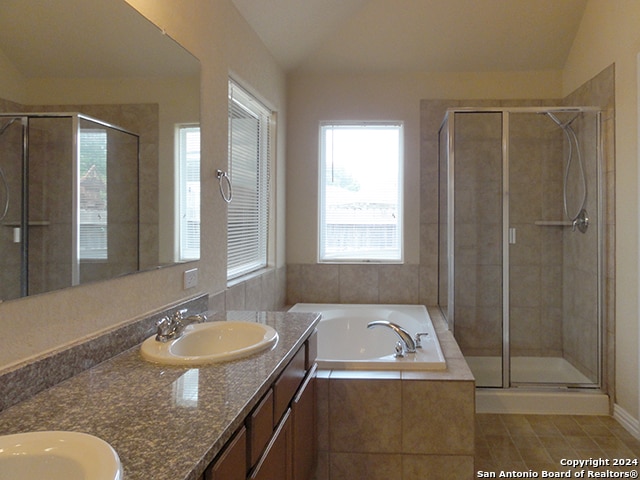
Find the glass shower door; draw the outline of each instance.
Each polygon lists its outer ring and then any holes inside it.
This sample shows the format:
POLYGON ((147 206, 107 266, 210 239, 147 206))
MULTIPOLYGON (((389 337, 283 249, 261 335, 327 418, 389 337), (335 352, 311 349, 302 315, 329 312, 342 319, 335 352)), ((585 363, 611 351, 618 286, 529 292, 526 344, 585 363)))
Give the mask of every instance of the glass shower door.
POLYGON ((73 250, 72 246, 74 209, 70 193, 73 184, 74 174, 72 159, 73 151, 73 120, 71 116, 63 117, 43 117, 29 117, 28 142, 28 221, 27 257, 28 269, 28 294, 32 295, 67 287, 73 284, 73 250))
POLYGON ((502 112, 456 112, 453 118, 453 151, 450 163, 453 179, 453 233, 455 299, 454 333, 465 357, 475 376, 477 387, 501 387, 503 383, 503 225, 503 167, 502 112))
POLYGON ((544 114, 529 112, 509 113, 509 227, 510 231, 509 260, 509 317, 511 384, 515 386, 523 384, 577 386, 593 386, 599 380, 599 309, 598 264, 599 210, 596 200, 599 191, 597 166, 597 114, 592 112, 558 111, 544 114), (589 221, 584 231, 572 222, 584 206, 589 221))
POLYGON ((25 288, 21 279, 24 266, 22 262, 21 241, 22 201, 23 155, 23 122, 21 117, 0 117, 0 266, 0 301, 21 297, 22 292, 25 288))

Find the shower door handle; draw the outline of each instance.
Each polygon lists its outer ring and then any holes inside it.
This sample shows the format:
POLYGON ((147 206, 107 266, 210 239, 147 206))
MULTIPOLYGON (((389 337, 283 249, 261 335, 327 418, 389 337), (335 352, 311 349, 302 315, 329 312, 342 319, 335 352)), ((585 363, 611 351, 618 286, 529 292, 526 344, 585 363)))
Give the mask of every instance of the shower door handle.
POLYGON ((516 244, 516 228, 510 227, 508 230, 508 240, 509 244, 516 244))

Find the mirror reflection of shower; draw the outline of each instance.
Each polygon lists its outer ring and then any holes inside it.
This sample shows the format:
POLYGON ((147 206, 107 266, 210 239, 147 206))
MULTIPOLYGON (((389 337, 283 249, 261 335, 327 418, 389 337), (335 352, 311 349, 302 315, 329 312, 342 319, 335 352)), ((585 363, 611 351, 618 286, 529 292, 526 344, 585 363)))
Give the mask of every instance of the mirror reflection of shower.
POLYGON ((577 228, 581 233, 585 233, 589 225, 589 219, 586 208, 588 192, 585 169, 577 136, 572 124, 580 114, 579 112, 574 115, 567 121, 563 122, 553 112, 545 112, 547 116, 553 120, 563 131, 568 143, 566 158, 563 189, 563 201, 565 214, 571 223, 574 232, 577 228), (576 162, 582 193, 580 206, 576 209, 570 212, 568 187, 571 169, 574 162, 576 162), (576 159, 574 159, 574 151, 576 159))
POLYGON ((0 252, 0 301, 32 295, 93 281, 111 278, 139 269, 139 220, 138 175, 139 136, 107 122, 75 112, 47 112, 43 113, 0 113, 0 252))
MULTIPOLYGON (((8 214, 10 202, 10 195, 9 184, 4 170, 0 163, 0 186, 2 194, 1 198, 2 200, 2 206, 0 206, 0 221, 4 220, 8 214)), ((0 128, 0 138, 5 132, 17 119, 19 118, 12 118, 1 127, 0 128)))

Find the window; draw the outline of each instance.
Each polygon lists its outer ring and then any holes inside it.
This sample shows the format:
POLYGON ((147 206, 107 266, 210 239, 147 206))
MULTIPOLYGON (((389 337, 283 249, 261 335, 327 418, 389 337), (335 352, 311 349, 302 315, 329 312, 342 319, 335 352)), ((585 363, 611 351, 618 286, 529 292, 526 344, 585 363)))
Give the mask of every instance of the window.
POLYGON ((200 255, 200 129, 198 125, 179 125, 177 132, 178 157, 179 171, 178 193, 179 201, 179 260, 184 261, 198 259, 200 255))
POLYGON ((81 128, 79 136, 80 143, 79 154, 80 163, 79 220, 79 260, 104 260, 108 259, 107 204, 107 133, 105 129, 81 128))
POLYGON ((369 261, 398 262, 403 260, 402 237, 402 124, 396 123, 332 123, 322 124, 320 134, 320 197, 319 262, 365 262, 369 261))
POLYGON ((233 197, 228 207, 228 280, 267 267, 269 219, 269 198, 272 112, 254 97, 230 79, 229 84, 229 138, 228 142, 229 158, 229 172, 233 193, 233 197))

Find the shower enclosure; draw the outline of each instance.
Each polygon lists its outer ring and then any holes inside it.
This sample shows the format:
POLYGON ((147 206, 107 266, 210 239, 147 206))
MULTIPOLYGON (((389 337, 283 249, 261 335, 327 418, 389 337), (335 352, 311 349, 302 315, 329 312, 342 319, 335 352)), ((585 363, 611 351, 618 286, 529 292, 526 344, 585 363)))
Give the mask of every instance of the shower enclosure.
POLYGON ((35 294, 114 276, 138 269, 138 136, 117 127, 78 113, 17 113, 0 115, 0 253, 0 301, 35 294))
POLYGON ((563 108, 449 109, 439 132, 439 236, 439 304, 480 387, 558 386, 597 389, 601 384, 603 232, 600 111, 589 107, 563 108))

